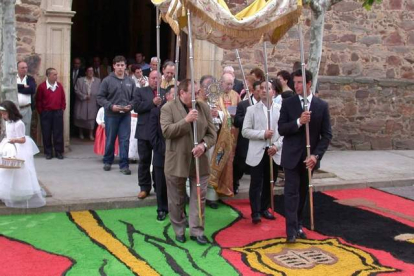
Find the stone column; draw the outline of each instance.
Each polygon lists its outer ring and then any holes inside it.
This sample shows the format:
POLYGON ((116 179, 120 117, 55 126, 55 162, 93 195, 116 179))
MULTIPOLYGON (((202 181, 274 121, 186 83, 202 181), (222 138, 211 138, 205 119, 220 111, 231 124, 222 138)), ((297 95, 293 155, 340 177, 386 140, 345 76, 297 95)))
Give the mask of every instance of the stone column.
POLYGON ((72 5, 72 0, 42 0, 41 6, 42 12, 36 27, 36 41, 35 52, 41 56, 41 62, 39 75, 45 79, 45 72, 47 68, 52 67, 58 71, 58 81, 63 85, 66 95, 66 101, 67 105, 64 115, 64 132, 65 150, 68 150, 70 139, 69 135, 70 123, 69 119, 70 101, 70 72, 71 32, 72 18, 76 13, 71 11, 72 5))
MULTIPOLYGON (((1 63, 2 65, 3 59, 3 12, 4 10, 3 5, 3 1, 0 1, 0 81, 2 78, 3 73, 1 63)), ((2 96, 0 93, 0 101, 2 100, 2 96)))
POLYGON ((222 71, 222 63, 224 50, 207 41, 203 40, 195 40, 193 46, 194 44, 194 62, 195 66, 194 68, 195 72, 194 72, 196 80, 198 80, 204 75, 212 75, 217 78, 221 77, 222 71))
POLYGON ((1 82, 1 100, 8 100, 12 101, 17 104, 17 93, 16 76, 17 72, 16 59, 16 38, 15 15, 15 4, 16 0, 3 0, 1 9, 2 17, 2 32, 1 51, 3 54, 1 60, 2 75, 1 82))

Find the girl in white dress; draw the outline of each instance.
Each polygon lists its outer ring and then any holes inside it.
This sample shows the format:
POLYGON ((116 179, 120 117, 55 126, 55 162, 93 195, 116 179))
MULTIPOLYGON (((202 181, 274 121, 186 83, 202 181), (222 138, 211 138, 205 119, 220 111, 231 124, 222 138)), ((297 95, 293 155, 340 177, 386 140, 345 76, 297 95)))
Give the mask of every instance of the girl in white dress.
POLYGON ((39 153, 39 149, 34 142, 29 136, 25 136, 25 125, 21 120, 22 116, 13 102, 9 101, 5 101, 0 104, 0 113, 2 117, 6 122, 6 136, 0 144, 0 155, 4 157, 15 157, 19 159, 25 160, 21 168, 15 169, 10 169, 0 168, 0 199, 4 202, 7 207, 20 208, 35 208, 45 206, 46 202, 39 184, 35 168, 33 155, 39 153))

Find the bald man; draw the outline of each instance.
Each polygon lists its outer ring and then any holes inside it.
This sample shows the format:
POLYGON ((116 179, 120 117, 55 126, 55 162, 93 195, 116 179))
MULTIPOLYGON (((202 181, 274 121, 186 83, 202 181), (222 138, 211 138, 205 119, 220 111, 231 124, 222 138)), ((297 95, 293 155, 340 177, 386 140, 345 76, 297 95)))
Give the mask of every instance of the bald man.
POLYGON ((165 90, 160 88, 160 95, 157 95, 157 81, 160 76, 156 70, 153 70, 149 75, 148 81, 149 85, 148 86, 137 89, 134 95, 134 110, 138 115, 135 138, 138 139, 138 152, 139 156, 138 177, 138 183, 141 190, 137 197, 140 199, 145 199, 150 193, 152 181, 151 177, 150 168, 151 165, 153 148, 150 142, 150 135, 148 126, 150 114, 152 109, 160 106, 165 99, 165 90))
POLYGON ((225 66, 223 70, 223 74, 228 73, 232 75, 234 79, 234 81, 233 90, 237 92, 240 95, 241 92, 244 88, 243 82, 239 80, 235 77, 234 68, 231 66, 225 66))

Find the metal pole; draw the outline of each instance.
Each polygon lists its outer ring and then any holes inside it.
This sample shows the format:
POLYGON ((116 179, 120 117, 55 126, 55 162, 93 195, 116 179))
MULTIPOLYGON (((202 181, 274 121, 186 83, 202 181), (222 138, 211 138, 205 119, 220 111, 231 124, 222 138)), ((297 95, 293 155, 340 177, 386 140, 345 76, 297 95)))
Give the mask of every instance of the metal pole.
POLYGON ((176 37, 176 45, 175 62, 175 75, 174 92, 174 99, 176 98, 177 94, 178 81, 179 67, 179 58, 180 50, 179 46, 180 42, 180 37, 178 34, 176 37))
MULTIPOLYGON (((308 103, 306 86, 305 63, 304 52, 303 39, 302 28, 300 22, 298 25, 299 38, 300 42, 300 54, 302 70, 303 93, 304 103, 304 109, 305 111, 309 111, 309 107, 308 103)), ((313 186, 311 181, 312 179, 312 169, 308 168, 309 190, 310 215, 310 218, 311 230, 314 230, 314 218, 313 197, 313 186)), ((310 156, 310 142, 309 127, 309 123, 306 123, 305 127, 306 135, 306 142, 307 158, 311 157, 310 156)))
MULTIPOLYGON (((195 110, 196 108, 195 87, 194 86, 194 59, 193 55, 192 34, 191 17, 191 13, 189 9, 187 9, 188 27, 188 44, 189 50, 190 72, 191 85, 192 103, 192 109, 195 110)), ((198 208, 200 227, 203 221, 202 216, 201 207, 201 188, 199 170, 199 158, 195 156, 196 178, 197 197, 198 203, 198 208)), ((197 134, 197 121, 194 121, 193 124, 194 143, 194 147, 197 147, 198 143, 197 134)))
POLYGON ((160 97, 160 93, 161 77, 162 76, 160 70, 161 65, 160 54, 160 21, 159 17, 160 17, 159 9, 160 8, 156 7, 156 31, 157 55, 157 74, 158 72, 157 81, 157 97, 160 97))
MULTIPOLYGON (((264 63, 265 75, 265 82, 267 98, 267 120, 268 130, 271 130, 271 111, 272 101, 269 96, 269 78, 268 73, 267 56, 267 52, 266 41, 264 41, 263 44, 264 63)), ((270 177, 270 185, 271 205, 272 213, 274 216, 274 184, 273 163, 273 157, 269 155, 270 177)), ((272 145, 272 139, 268 139, 268 147, 270 148, 272 145)))
POLYGON ((251 105, 250 97, 250 93, 249 88, 247 84, 246 78, 241 61, 238 49, 235 50, 237 59, 239 64, 240 69, 242 73, 243 81, 245 89, 248 99, 249 105, 251 105))

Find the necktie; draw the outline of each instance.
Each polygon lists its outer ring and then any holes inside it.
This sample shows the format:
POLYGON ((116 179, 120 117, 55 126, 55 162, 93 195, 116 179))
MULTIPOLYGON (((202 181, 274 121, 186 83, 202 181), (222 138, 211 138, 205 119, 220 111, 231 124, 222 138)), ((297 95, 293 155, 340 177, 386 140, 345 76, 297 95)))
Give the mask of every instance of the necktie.
POLYGON ((153 93, 154 97, 157 97, 157 90, 153 90, 153 93))

